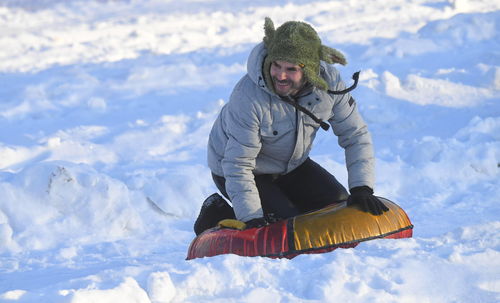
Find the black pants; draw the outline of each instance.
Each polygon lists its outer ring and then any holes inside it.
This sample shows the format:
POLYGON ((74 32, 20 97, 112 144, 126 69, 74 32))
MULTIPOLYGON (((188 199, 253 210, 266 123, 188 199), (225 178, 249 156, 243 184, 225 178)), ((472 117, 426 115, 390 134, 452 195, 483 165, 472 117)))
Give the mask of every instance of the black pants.
MULTIPOLYGON (((254 176, 265 216, 270 216, 281 219, 288 218, 303 213, 322 208, 330 204, 345 201, 348 197, 348 192, 336 179, 333 175, 309 158, 304 163, 289 173, 276 178, 271 175, 256 175, 254 176)), ((225 188, 225 178, 212 174, 215 184, 223 195, 230 200, 225 188)))

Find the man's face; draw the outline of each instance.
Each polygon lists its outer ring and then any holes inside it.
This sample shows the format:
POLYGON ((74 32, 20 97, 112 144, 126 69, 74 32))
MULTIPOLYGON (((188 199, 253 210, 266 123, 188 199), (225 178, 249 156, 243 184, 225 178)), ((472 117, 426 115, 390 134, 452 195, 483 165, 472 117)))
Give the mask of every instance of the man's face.
POLYGON ((276 93, 281 96, 295 95, 302 87, 304 84, 304 77, 302 68, 298 65, 297 65, 284 61, 277 60, 272 63, 270 69, 270 73, 276 93))

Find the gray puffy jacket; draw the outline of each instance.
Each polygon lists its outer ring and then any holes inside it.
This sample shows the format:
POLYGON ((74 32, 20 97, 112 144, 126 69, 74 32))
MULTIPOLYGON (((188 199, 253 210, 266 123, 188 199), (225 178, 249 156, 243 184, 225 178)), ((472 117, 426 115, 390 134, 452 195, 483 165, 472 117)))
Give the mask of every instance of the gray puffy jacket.
MULTIPOLYGON (((262 75, 262 64, 267 52, 264 44, 260 43, 254 48, 249 57, 247 65, 247 73, 236 85, 227 104, 223 107, 211 130, 208 146, 208 165, 214 174, 225 177, 226 181, 226 189, 232 203, 238 220, 245 221, 263 216, 259 195, 254 180, 253 174, 286 174, 302 164, 308 156, 317 131, 320 125, 311 118, 280 99, 271 89, 267 88, 262 75)), ((366 185, 373 188, 374 178, 374 161, 371 137, 363 120, 356 109, 356 104, 349 93, 342 95, 330 95, 325 91, 314 88, 311 93, 299 98, 298 102, 319 118, 330 123, 339 143, 345 150, 349 188, 366 185)), ((327 82, 332 90, 341 90, 345 88, 337 70, 331 65, 321 62, 321 75, 327 82)))

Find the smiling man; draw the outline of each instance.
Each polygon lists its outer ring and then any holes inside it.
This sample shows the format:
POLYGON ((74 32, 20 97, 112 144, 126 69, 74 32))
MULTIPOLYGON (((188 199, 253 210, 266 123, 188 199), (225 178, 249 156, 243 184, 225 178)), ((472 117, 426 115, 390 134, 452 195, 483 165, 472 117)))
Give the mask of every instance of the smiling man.
POLYGON ((346 64, 345 58, 340 52, 323 45, 316 31, 307 23, 295 21, 286 22, 276 29, 270 19, 266 17, 264 41, 252 50, 247 63, 247 73, 234 88, 229 101, 222 109, 211 130, 208 146, 208 163, 215 183, 222 195, 232 203, 232 207, 218 194, 213 194, 205 200, 194 227, 196 234, 216 225, 222 219, 230 219, 232 226, 240 229, 261 226, 271 222, 321 208, 327 205, 347 200, 348 204, 378 216, 389 209, 373 195, 374 177, 374 161, 371 137, 363 120, 357 110, 356 103, 345 86, 333 64, 346 64), (333 175, 311 159, 309 155, 316 133, 320 127, 327 130, 330 126, 344 149, 350 193, 339 183, 333 175))
POLYGON ((304 86, 305 80, 303 73, 302 68, 298 65, 284 61, 279 60, 272 62, 270 70, 270 75, 273 81, 273 85, 275 90, 278 95, 283 96, 293 95, 297 94, 300 89, 304 86))

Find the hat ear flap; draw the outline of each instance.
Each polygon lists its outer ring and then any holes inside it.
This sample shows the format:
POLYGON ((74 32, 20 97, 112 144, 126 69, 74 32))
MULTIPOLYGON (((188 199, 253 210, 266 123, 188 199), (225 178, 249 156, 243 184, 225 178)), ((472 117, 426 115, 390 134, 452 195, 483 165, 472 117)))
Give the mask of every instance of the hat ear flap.
POLYGON ((342 65, 346 65, 347 63, 345 56, 339 51, 335 49, 323 45, 322 44, 321 49, 320 59, 330 64, 338 63, 342 65))
POLYGON ((264 42, 267 48, 269 48, 274 38, 275 30, 273 22, 269 17, 266 17, 265 20, 264 28, 265 32, 265 36, 263 39, 264 42))

